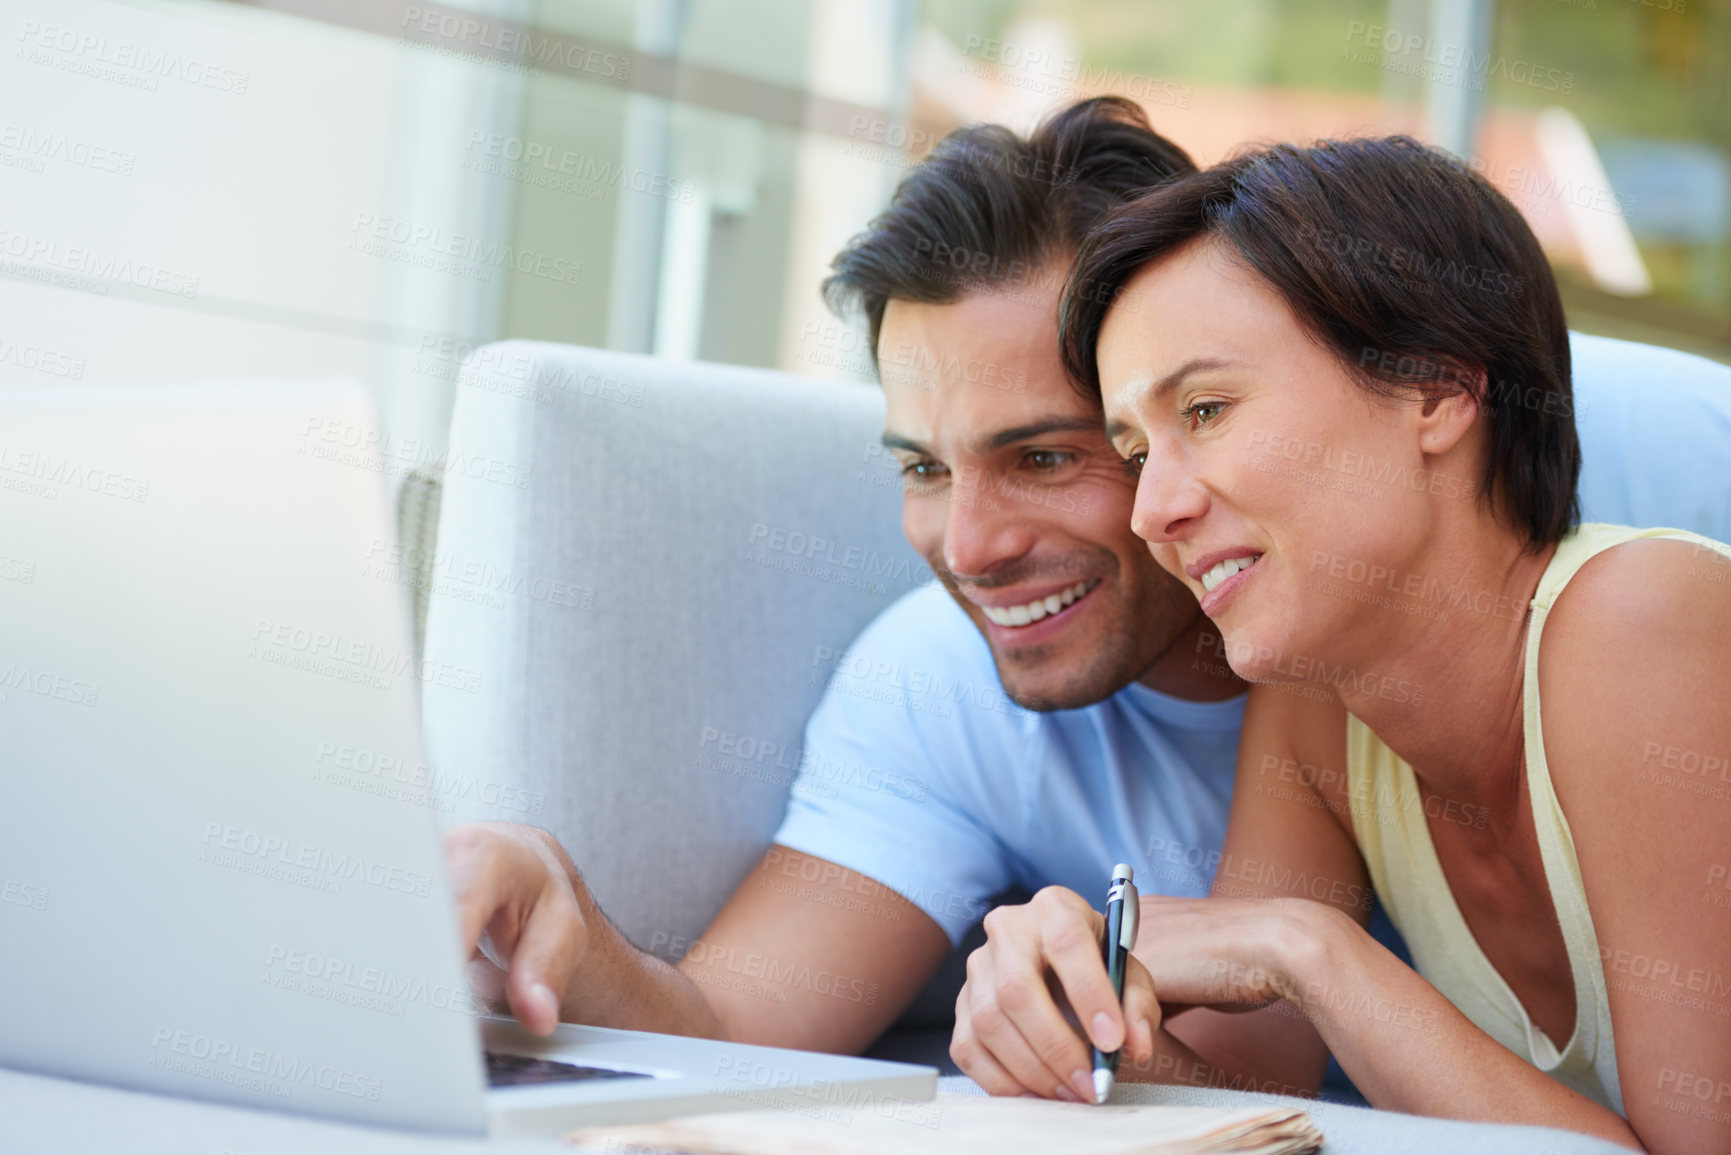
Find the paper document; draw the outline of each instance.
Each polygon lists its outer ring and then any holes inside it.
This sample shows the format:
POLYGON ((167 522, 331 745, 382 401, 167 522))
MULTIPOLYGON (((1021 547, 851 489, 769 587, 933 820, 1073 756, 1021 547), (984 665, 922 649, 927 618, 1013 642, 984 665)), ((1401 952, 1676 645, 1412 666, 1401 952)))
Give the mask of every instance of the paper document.
POLYGON ((906 1110, 889 1110, 887 1101, 861 1109, 788 1108, 702 1115, 658 1123, 582 1129, 565 1138, 590 1151, 655 1150, 715 1155, 932 1155, 1134 1155, 1300 1155, 1320 1151, 1324 1138, 1304 1112, 1289 1108, 1228 1109, 1163 1106, 1092 1106, 1040 1100, 940 1094, 933 1102, 899 1104, 906 1110))

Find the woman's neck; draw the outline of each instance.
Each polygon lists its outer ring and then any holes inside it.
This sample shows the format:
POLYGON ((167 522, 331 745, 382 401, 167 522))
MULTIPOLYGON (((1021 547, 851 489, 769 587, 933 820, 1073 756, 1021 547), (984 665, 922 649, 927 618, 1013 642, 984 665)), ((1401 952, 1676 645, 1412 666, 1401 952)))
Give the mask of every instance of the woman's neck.
POLYGON ((1439 526, 1423 552, 1404 563, 1410 572, 1392 580, 1394 589, 1420 589, 1425 613, 1388 613, 1393 620, 1374 620, 1345 640, 1344 654, 1361 677, 1338 683, 1343 704, 1416 771, 1421 780, 1438 793, 1503 814, 1518 783, 1522 755, 1524 656, 1530 602, 1556 546, 1528 553, 1516 533, 1477 510, 1452 526, 1439 526), (1405 682, 1405 693, 1388 694, 1387 687, 1405 682))

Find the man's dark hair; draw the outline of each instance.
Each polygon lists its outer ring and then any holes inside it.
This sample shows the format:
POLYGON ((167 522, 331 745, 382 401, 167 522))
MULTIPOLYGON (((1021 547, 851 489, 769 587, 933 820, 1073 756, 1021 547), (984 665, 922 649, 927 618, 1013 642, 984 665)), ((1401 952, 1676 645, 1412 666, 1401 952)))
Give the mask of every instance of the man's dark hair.
POLYGON ((1116 211, 1086 240, 1070 275, 1061 309, 1061 348, 1066 368, 1085 395, 1100 395, 1096 343, 1115 298, 1141 268, 1195 241, 1212 240, 1256 273, 1283 298, 1302 328, 1338 359, 1362 388, 1387 397, 1422 398, 1467 389, 1488 423, 1489 449, 1479 494, 1526 535, 1530 550, 1557 541, 1577 523, 1580 452, 1573 416, 1566 321, 1553 274, 1535 236, 1510 201, 1461 162, 1404 136, 1261 148, 1155 189, 1116 211))
POLYGON ((1117 96, 1078 102, 1049 118, 1025 139, 1001 125, 968 125, 948 135, 901 179, 890 205, 838 254, 822 287, 826 300, 839 315, 856 303, 867 317, 874 359, 885 306, 891 297, 932 304, 949 303, 977 289, 1017 284, 1038 273, 1048 259, 1074 251, 1087 233, 1115 206, 1153 185, 1196 169, 1183 149, 1154 132, 1139 105, 1117 96))

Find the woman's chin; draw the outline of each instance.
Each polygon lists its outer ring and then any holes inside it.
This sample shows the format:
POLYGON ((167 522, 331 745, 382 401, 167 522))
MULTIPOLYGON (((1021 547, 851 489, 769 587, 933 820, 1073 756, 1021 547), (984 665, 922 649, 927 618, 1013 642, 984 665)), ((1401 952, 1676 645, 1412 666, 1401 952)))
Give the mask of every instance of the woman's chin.
POLYGON ((1304 676, 1300 671, 1310 663, 1301 648, 1295 650, 1296 639, 1289 629, 1247 628, 1235 630, 1223 642, 1227 662, 1237 676, 1251 683, 1264 683, 1303 680, 1304 676))

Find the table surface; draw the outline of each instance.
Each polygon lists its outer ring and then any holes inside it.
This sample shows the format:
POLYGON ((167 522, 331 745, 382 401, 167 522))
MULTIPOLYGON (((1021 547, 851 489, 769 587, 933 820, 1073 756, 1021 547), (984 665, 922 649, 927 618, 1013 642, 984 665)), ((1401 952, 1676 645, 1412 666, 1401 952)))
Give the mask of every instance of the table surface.
MULTIPOLYGON (((465 1140, 383 1130, 141 1093, 0 1069, 0 1151, 10 1155, 62 1155, 85 1152, 123 1152, 127 1155, 433 1155, 569 1152, 558 1139, 465 1140)), ((1185 1087, 1122 1086, 1114 1101, 1234 1107, 1261 1103, 1298 1105, 1308 1111, 1327 1138, 1330 1155, 1455 1155, 1466 1150, 1481 1155, 1626 1155, 1624 1148, 1560 1131, 1447 1122, 1347 1106, 1228 1091, 1185 1087)), ((952 1093, 980 1093, 965 1077, 940 1079, 940 1090, 952 1093)))

